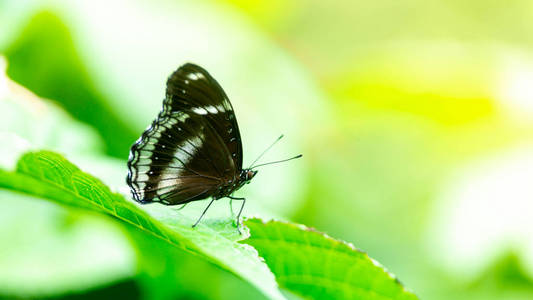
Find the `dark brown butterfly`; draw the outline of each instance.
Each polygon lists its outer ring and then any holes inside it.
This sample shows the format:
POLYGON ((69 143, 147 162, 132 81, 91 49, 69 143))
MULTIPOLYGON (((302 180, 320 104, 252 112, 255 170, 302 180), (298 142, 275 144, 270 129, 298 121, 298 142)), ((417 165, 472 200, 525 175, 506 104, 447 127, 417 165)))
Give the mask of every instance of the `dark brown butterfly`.
POLYGON ((141 203, 159 202, 168 205, 177 205, 207 198, 213 198, 193 227, 197 225, 213 201, 226 197, 235 200, 241 200, 242 204, 237 217, 237 225, 245 203, 245 198, 233 197, 233 193, 251 180, 257 173, 252 164, 250 168, 242 168, 243 155, 242 144, 239 129, 233 108, 223 89, 207 71, 196 65, 188 63, 182 66, 169 77, 167 82, 166 97, 163 102, 163 108, 158 116, 131 148, 128 166, 127 182, 131 189, 134 199, 141 203))

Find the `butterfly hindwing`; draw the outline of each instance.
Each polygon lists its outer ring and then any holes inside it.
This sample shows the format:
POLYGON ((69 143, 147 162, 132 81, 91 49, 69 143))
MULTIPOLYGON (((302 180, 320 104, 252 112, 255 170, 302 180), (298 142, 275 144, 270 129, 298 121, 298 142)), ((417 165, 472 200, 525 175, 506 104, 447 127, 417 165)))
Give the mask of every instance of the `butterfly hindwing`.
MULTIPOLYGON (((191 168, 191 164, 199 148, 203 146, 203 141, 189 132, 193 129, 201 129, 189 122, 177 125, 177 118, 166 116, 157 119, 132 148, 129 164, 130 171, 128 179, 134 190, 134 197, 139 201, 144 202, 159 201, 169 204, 185 202, 208 193, 209 189, 217 185, 219 181, 191 168), (192 128, 187 132, 181 128, 187 126, 192 128), (179 133, 181 142, 175 142, 179 133)), ((206 161, 195 159, 195 168, 209 169, 206 161)))

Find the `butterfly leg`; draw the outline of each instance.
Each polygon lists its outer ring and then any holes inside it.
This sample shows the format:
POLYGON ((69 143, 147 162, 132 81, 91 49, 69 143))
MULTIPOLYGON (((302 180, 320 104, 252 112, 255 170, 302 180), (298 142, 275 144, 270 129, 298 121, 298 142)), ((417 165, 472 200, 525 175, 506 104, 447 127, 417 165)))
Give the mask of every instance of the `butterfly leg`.
POLYGON ((184 204, 180 207, 174 210, 177 211, 181 210, 189 203, 186 203, 184 204))
POLYGON ((211 205, 215 200, 215 198, 213 198, 209 203, 208 205, 203 212, 199 218, 195 223, 196 224, 192 225, 193 229, 198 224, 204 215, 211 205))
POLYGON ((228 196, 231 200, 239 200, 243 201, 240 209, 236 219, 237 227, 238 230, 240 234, 241 234, 239 226, 240 224, 240 217, 244 207, 246 200, 245 198, 236 197, 228 196))

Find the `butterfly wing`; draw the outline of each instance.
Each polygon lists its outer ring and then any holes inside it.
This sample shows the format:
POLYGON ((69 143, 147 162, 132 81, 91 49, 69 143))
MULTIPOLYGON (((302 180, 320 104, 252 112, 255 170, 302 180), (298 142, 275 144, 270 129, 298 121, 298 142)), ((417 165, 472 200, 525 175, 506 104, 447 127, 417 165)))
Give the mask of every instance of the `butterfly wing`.
POLYGON ((128 164, 129 171, 127 181, 136 200, 145 203, 154 201, 172 205, 179 204, 214 196, 225 183, 236 176, 242 167, 242 146, 237 125, 231 104, 220 86, 206 71, 195 65, 188 64, 181 67, 171 75, 167 83, 167 94, 163 104, 163 109, 152 124, 132 147, 128 164), (240 162, 235 162, 239 156, 240 162))
POLYGON ((189 63, 182 66, 170 76, 167 82, 167 99, 173 99, 168 102, 170 111, 188 110, 205 116, 207 121, 219 135, 232 157, 235 166, 238 171, 242 170, 242 162, 243 158, 242 143, 238 125, 233 108, 228 98, 222 88, 214 78, 204 69, 199 66, 189 63))

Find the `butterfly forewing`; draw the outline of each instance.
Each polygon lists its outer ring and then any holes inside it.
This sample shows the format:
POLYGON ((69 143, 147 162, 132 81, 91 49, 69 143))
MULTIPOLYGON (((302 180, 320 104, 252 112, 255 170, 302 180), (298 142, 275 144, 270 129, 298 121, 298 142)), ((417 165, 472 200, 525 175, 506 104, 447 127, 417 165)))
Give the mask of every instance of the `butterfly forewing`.
POLYGON ((188 110, 204 116, 206 120, 209 124, 218 134, 231 155, 237 169, 242 170, 242 144, 239 129, 233 108, 228 98, 223 90, 216 80, 204 69, 194 64, 185 64, 172 74, 167 81, 167 96, 166 100, 168 108, 173 111, 188 110))
POLYGON ((128 164, 129 172, 127 180, 137 201, 144 202, 158 201, 167 204, 179 204, 214 196, 224 183, 235 178, 242 168, 242 145, 234 113, 231 104, 220 86, 204 69, 187 63, 171 75, 167 83, 167 91, 162 110, 158 117, 132 147, 128 164))

